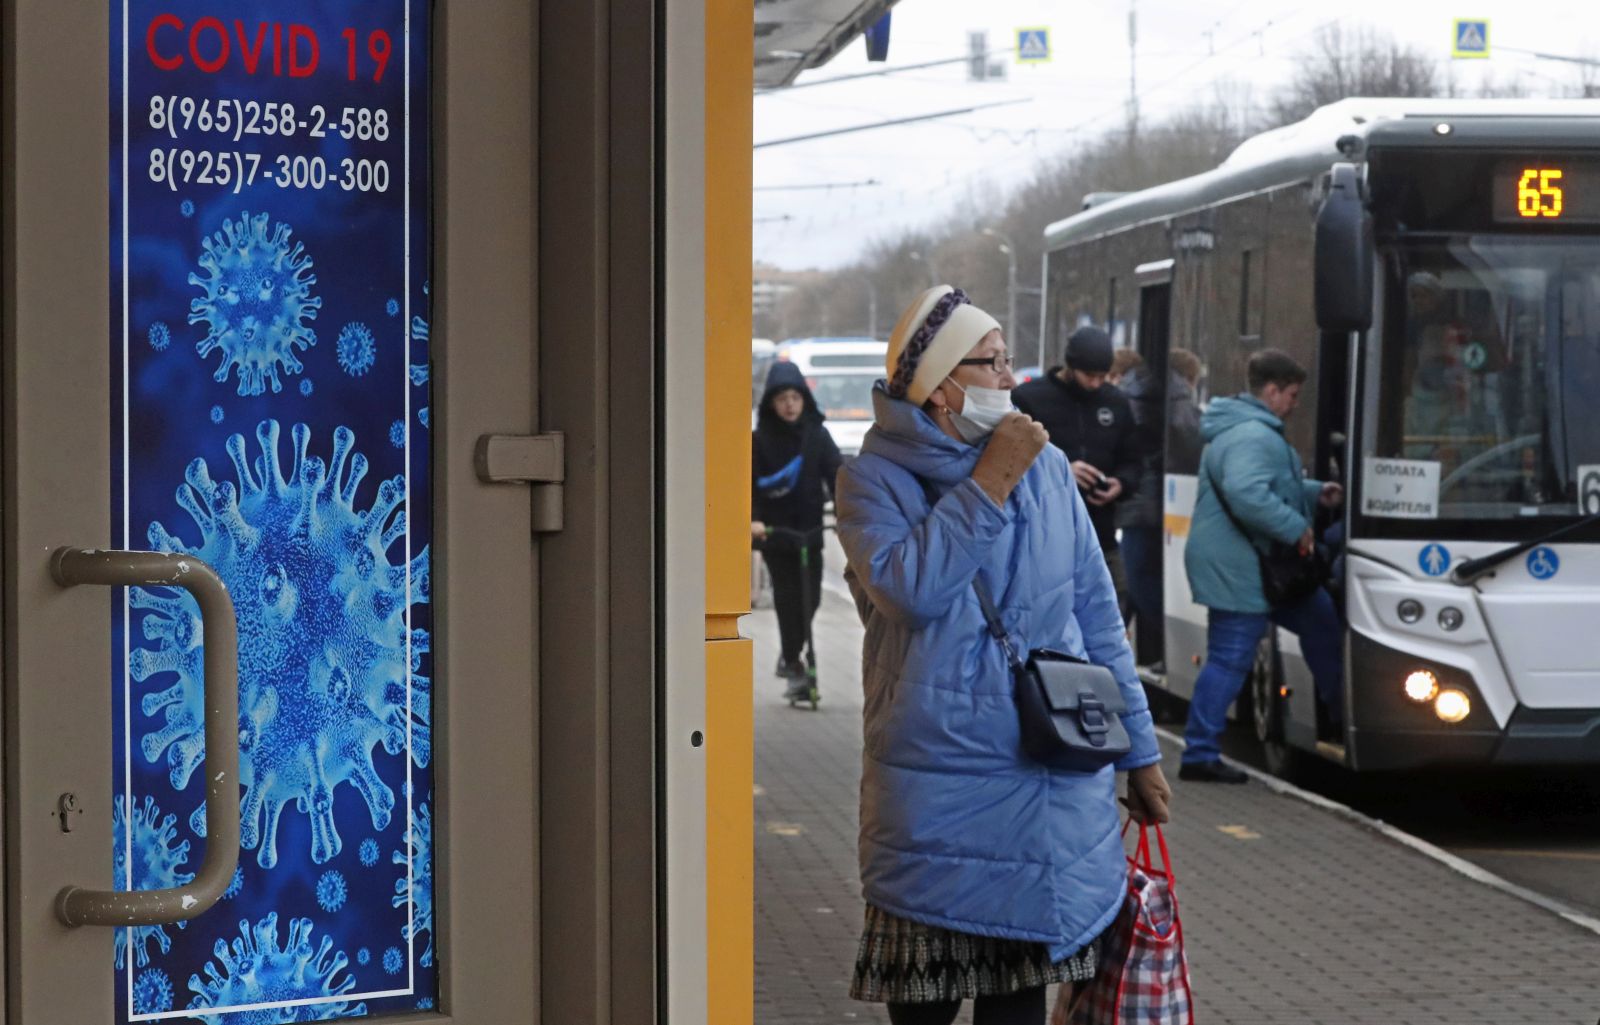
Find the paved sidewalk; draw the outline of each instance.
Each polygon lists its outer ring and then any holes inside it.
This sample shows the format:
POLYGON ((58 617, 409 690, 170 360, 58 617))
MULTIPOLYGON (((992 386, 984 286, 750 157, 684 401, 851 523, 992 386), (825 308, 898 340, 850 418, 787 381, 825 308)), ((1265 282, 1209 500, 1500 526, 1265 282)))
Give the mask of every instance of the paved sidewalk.
MULTIPOLYGON (((1524 901, 1463 877, 1444 865, 1351 820, 1255 783, 1232 788, 1177 782, 1175 753, 1169 749, 1168 773, 1176 790, 1174 823, 1167 830, 1175 861, 1199 1025, 1457 1025, 1461 1023, 1591 1025, 1600 1017, 1600 936, 1524 901)), ((849 603, 828 591, 818 618, 823 702, 819 712, 788 709, 772 671, 777 658, 775 621, 769 609, 745 620, 747 634, 755 638, 756 1023, 887 1022, 882 1008, 850 1002, 846 994, 861 918, 855 856, 860 749, 859 626, 849 603)))

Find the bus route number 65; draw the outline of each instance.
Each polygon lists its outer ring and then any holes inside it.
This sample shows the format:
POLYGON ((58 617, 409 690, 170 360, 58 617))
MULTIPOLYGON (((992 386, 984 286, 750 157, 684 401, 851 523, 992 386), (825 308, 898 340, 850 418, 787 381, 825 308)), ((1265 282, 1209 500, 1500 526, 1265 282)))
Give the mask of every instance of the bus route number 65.
POLYGON ((1558 218, 1562 216, 1564 195, 1561 187, 1557 184, 1564 176, 1562 170, 1551 168, 1528 168, 1523 171, 1518 184, 1518 214, 1524 218, 1558 218))

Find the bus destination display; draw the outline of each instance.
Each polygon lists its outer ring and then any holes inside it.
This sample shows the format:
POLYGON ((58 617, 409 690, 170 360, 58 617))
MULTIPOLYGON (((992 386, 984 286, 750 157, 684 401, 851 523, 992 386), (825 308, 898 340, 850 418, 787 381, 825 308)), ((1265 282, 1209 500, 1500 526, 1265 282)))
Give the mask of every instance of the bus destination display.
POLYGON ((1493 217, 1497 224, 1600 224, 1600 161, 1574 159, 1506 158, 1496 164, 1493 192, 1493 217))

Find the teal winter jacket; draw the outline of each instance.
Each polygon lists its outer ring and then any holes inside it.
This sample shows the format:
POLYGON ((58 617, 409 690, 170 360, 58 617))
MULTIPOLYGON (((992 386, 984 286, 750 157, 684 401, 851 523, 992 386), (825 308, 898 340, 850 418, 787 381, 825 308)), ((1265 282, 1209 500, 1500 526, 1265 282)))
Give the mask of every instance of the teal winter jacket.
POLYGON ((1257 551, 1267 551, 1272 540, 1293 546, 1313 522, 1322 483, 1305 479, 1300 458, 1283 435, 1284 423, 1254 396, 1248 394, 1212 400, 1201 419, 1201 433, 1207 444, 1201 460, 1197 500, 1185 552, 1185 564, 1194 601, 1209 608, 1244 613, 1270 613, 1261 584, 1257 551), (1240 532, 1224 510, 1214 491, 1220 485, 1234 516, 1248 528, 1249 538, 1240 532))
POLYGON ((858 457, 838 473, 838 533, 848 559, 848 578, 866 629, 863 649, 864 729, 859 855, 864 900, 896 916, 969 934, 1039 942, 1062 960, 1093 939, 1113 920, 1127 892, 1113 765, 1092 773, 1052 771, 1023 754, 1010 673, 1000 646, 989 634, 972 583, 979 574, 988 583, 1015 646, 1057 648, 1111 668, 1126 699, 1132 751, 1114 767, 1122 770, 1155 763, 1161 756, 1097 536, 1062 453, 1047 445, 1004 504, 999 506, 969 477, 983 449, 946 436, 918 406, 888 396, 881 383, 874 392, 875 420, 858 457))

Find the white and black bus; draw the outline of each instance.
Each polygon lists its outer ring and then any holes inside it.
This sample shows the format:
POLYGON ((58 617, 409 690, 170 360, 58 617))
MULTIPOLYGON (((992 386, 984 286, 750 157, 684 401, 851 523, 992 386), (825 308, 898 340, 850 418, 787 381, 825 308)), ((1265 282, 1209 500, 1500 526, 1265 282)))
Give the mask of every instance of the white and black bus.
MULTIPOLYGON (((1046 229, 1044 351, 1057 352, 1077 324, 1097 322, 1142 354, 1157 381, 1166 381, 1171 350, 1189 349, 1204 368, 1198 400, 1243 391, 1247 357, 1264 346, 1286 350, 1313 371, 1288 434, 1314 477, 1345 482, 1343 598, 1346 619, 1343 732, 1319 741, 1315 690, 1293 634, 1268 638, 1243 702, 1275 768, 1308 751, 1360 770, 1401 769, 1433 764, 1600 763, 1600 101, 1351 100, 1246 142, 1214 171, 1135 193, 1093 196, 1086 209, 1046 229)), ((1192 602, 1182 560, 1196 493, 1197 439, 1178 435, 1176 415, 1164 433, 1164 661, 1143 670, 1149 685, 1188 697, 1205 654, 1205 610, 1192 602)))

